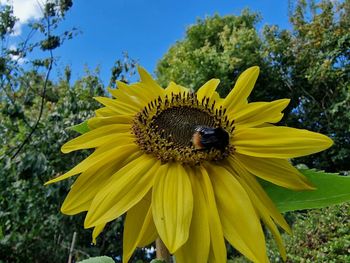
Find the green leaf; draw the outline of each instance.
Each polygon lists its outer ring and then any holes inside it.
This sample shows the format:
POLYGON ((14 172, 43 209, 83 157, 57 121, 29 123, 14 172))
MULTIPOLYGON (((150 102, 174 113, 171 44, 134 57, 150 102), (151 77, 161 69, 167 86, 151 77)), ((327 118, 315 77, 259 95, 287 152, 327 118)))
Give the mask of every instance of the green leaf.
POLYGON ((91 130, 90 129, 88 126, 88 122, 86 121, 85 121, 81 123, 80 124, 69 127, 69 129, 73 130, 81 134, 83 134, 91 130))
POLYGON ((262 185, 267 193, 276 205, 280 212, 284 212, 297 210, 319 208, 350 201, 350 176, 341 176, 337 174, 327 173, 321 171, 317 171, 313 169, 309 169, 305 170, 298 170, 308 178, 317 189, 309 191, 296 191, 283 188, 267 182, 261 182, 262 185))
POLYGON ((114 260, 111 258, 106 256, 102 256, 100 257, 94 257, 81 261, 77 262, 80 263, 114 263, 114 260))

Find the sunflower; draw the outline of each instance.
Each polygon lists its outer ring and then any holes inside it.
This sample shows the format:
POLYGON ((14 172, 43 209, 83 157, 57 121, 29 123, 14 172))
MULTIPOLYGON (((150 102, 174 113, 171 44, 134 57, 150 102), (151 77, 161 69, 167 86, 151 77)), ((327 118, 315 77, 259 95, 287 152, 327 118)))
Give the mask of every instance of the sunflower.
POLYGON ((290 228, 258 181, 264 180, 283 187, 296 190, 309 190, 313 188, 304 176, 290 164, 289 159, 322 151, 332 145, 332 140, 321 134, 305 130, 272 125, 282 120, 282 112, 291 100, 283 99, 267 102, 256 102, 248 103, 247 99, 259 75, 259 67, 251 67, 240 75, 233 89, 226 98, 220 98, 216 90, 220 80, 213 79, 204 84, 196 93, 172 82, 163 90, 144 69, 139 68, 140 82, 129 85, 118 81, 118 89, 108 91, 116 98, 96 97, 96 100, 105 106, 96 111, 96 116, 88 120, 90 131, 62 145, 63 154, 82 149, 95 148, 94 152, 71 170, 47 183, 53 183, 80 174, 74 183, 61 208, 62 213, 73 215, 87 210, 84 228, 93 228, 93 241, 103 230, 105 225, 126 213, 123 243, 123 262, 128 262, 135 248, 149 245, 159 237, 178 262, 226 262, 226 241, 252 262, 268 262, 265 240, 261 222, 270 230, 278 245, 282 258, 287 258, 280 234, 279 227, 290 234, 290 228))

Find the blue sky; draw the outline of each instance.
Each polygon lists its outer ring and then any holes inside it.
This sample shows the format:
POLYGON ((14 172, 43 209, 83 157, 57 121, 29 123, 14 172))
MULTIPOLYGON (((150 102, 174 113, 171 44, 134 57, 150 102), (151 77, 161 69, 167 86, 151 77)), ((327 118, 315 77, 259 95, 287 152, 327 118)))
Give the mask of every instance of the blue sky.
POLYGON ((251 1, 225 0, 121 0, 90 1, 75 0, 72 8, 67 15, 63 27, 67 28, 75 26, 82 32, 72 40, 66 42, 62 47, 55 51, 55 56, 61 57, 55 69, 63 71, 64 66, 68 64, 72 67, 72 74, 73 80, 84 75, 84 69, 86 65, 91 69, 100 66, 100 78, 107 84, 110 77, 110 69, 116 59, 121 58, 124 51, 128 52, 130 57, 139 61, 148 71, 153 72, 158 61, 176 41, 184 38, 187 27, 195 23, 197 18, 203 18, 217 13, 221 15, 233 14, 237 15, 246 7, 261 13, 263 20, 257 27, 261 28, 264 24, 276 24, 283 28, 288 28, 288 1, 269 0, 251 1))

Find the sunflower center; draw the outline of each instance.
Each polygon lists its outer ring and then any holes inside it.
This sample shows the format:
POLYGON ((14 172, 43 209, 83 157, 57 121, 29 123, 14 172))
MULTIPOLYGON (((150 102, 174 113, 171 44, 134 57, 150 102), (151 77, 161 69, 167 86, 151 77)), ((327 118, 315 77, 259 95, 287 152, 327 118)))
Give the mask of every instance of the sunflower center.
POLYGON ((229 153, 233 151, 233 147, 229 143, 229 137, 233 132, 234 128, 233 123, 228 120, 225 109, 215 107, 215 101, 212 101, 208 98, 203 98, 200 102, 194 93, 180 93, 178 94, 172 94, 163 98, 159 97, 147 105, 140 113, 135 116, 133 127, 133 132, 140 149, 147 153, 154 155, 163 162, 176 161, 186 164, 195 165, 207 160, 211 161, 223 160, 229 153))
POLYGON ((157 115, 153 117, 152 122, 152 127, 160 133, 162 138, 167 139, 172 142, 176 145, 180 147, 187 147, 191 146, 192 142, 193 136, 197 127, 214 127, 216 123, 212 116, 207 113, 196 108, 192 108, 188 106, 184 106, 182 107, 174 107, 166 109, 157 115))

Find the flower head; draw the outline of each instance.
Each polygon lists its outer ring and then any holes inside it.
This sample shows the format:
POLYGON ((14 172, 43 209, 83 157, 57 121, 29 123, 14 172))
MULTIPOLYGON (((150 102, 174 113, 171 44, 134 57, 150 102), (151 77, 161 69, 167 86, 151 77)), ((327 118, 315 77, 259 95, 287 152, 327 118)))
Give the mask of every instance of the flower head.
POLYGON ((313 188, 302 174, 289 163, 288 159, 322 151, 332 145, 332 140, 323 135, 305 130, 274 126, 283 116, 282 112, 289 103, 288 98, 269 102, 256 102, 248 103, 247 99, 253 88, 259 73, 259 67, 251 67, 241 74, 229 95, 221 99, 215 90, 220 80, 214 79, 207 82, 195 93, 172 82, 166 89, 161 88, 144 69, 139 68, 141 82, 129 85, 118 81, 118 89, 109 91, 116 99, 101 97, 95 99, 105 106, 97 110, 96 115, 88 121, 90 131, 66 143, 61 149, 65 153, 81 149, 96 148, 91 155, 68 172, 48 182, 52 183, 79 174, 62 206, 62 212, 71 215, 86 211, 85 228, 94 227, 93 238, 97 237, 107 223, 126 213, 123 246, 123 261, 127 263, 135 248, 149 245, 159 236, 171 253, 175 254, 178 262, 226 262, 226 249, 225 240, 253 262, 267 262, 265 240, 260 220, 268 227, 277 242, 282 258, 286 255, 278 227, 290 233, 290 228, 258 182, 257 178, 291 189, 304 190, 313 188))

